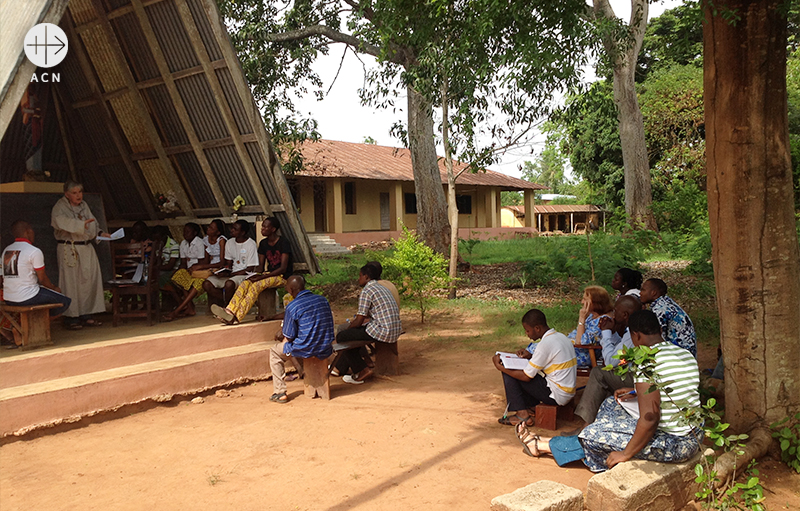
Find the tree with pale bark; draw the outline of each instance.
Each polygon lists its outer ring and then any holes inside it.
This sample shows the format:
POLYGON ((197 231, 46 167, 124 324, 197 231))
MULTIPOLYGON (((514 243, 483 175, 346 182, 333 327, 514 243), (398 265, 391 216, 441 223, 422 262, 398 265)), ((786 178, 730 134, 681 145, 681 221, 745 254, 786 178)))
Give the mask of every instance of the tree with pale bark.
POLYGON ((629 23, 622 27, 608 0, 593 0, 593 16, 598 21, 599 31, 607 58, 613 70, 613 84, 614 102, 618 109, 619 131, 623 157, 625 192, 625 205, 626 215, 632 227, 642 227, 656 231, 657 227, 652 211, 652 193, 650 172, 643 120, 635 88, 635 79, 637 60, 645 35, 649 9, 648 0, 631 0, 631 14, 629 23))

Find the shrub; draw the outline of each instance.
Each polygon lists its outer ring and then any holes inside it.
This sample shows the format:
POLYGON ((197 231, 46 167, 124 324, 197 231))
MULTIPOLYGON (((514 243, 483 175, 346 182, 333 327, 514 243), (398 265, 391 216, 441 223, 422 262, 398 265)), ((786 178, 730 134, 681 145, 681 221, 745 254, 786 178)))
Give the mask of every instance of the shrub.
POLYGON ((378 258, 384 269, 384 278, 400 283, 399 291, 419 306, 421 314, 421 322, 424 322, 425 312, 438 292, 446 288, 450 281, 447 263, 443 256, 418 240, 416 234, 408 230, 407 226, 403 226, 403 236, 395 243, 393 255, 383 255, 378 258))

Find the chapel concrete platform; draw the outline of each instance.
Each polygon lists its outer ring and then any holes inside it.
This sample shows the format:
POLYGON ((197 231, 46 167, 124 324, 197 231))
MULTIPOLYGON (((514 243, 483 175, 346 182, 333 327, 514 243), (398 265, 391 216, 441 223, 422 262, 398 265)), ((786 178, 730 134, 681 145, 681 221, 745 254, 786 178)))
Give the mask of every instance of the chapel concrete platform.
POLYGON ((53 345, 33 351, 0 350, 0 438, 36 430, 150 400, 166 401, 177 395, 187 395, 230 384, 268 378, 269 374, 268 352, 281 321, 260 323, 247 319, 242 325, 226 326, 199 312, 198 316, 148 327, 145 320, 132 320, 117 328, 111 327, 110 316, 103 326, 73 331, 63 330, 59 324, 53 323, 53 345))

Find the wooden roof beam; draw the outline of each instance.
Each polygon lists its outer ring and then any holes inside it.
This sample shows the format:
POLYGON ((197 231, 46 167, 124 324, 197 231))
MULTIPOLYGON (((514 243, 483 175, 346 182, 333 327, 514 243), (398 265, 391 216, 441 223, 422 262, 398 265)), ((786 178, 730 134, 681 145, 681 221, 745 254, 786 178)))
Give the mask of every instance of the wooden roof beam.
POLYGON ((163 143, 158 133, 147 108, 136 85, 136 81, 127 63, 127 59, 112 27, 103 6, 102 0, 92 0, 97 15, 102 21, 101 26, 109 42, 109 49, 116 58, 128 89, 132 96, 133 102, 143 126, 152 145, 157 152, 160 165, 184 213, 191 214, 193 209, 182 183, 172 163, 164 150, 163 143))
MULTIPOLYGON (((159 218, 154 205, 152 196, 146 184, 141 170, 129 159, 129 149, 126 145, 119 128, 115 122, 109 105, 102 99, 100 86, 94 74, 94 70, 89 58, 85 51, 80 36, 73 31, 74 23, 71 14, 68 13, 69 21, 65 26, 68 38, 72 40, 71 46, 74 46, 79 62, 92 93, 100 107, 103 122, 106 126, 124 165, 130 174, 137 192, 139 194, 148 216, 154 220, 159 218)), ((109 191, 109 197, 113 197, 109 191)), ((100 182, 104 182, 101 177, 100 182)))
MULTIPOLYGON (((205 71, 202 66, 197 66, 172 73, 171 77, 175 80, 186 77, 192 76, 197 74, 201 74, 205 71)), ((137 88, 141 90, 165 84, 164 77, 156 77, 154 78, 137 82, 137 88)), ((124 95, 130 92, 126 85, 125 87, 108 92, 102 94, 102 98, 107 101, 124 95)), ((73 108, 78 109, 98 104, 94 98, 88 98, 77 101, 72 104, 73 108)), ((213 68, 217 69, 228 67, 223 58, 211 63, 213 68)))
MULTIPOLYGON (((270 211, 270 203, 248 153, 232 112, 216 74, 190 10, 185 0, 174 0, 186 28, 188 36, 203 67, 207 78, 222 113, 226 127, 234 141, 236 151, 242 163, 247 177, 256 195, 257 201, 265 213, 270 211)), ((232 63, 226 57, 229 69, 232 63)), ((238 66, 238 61, 234 61, 233 65, 238 66)), ((204 10, 209 13, 209 8, 204 10)), ((225 43, 219 46, 224 47, 225 43)), ((248 95, 251 94, 248 88, 248 95)))
POLYGON ((224 194, 207 158, 190 118, 186 107, 176 85, 165 58, 158 43, 156 36, 141 0, 132 0, 132 6, 142 28, 145 37, 150 47, 162 78, 174 105, 178 116, 186 132, 192 149, 198 161, 222 215, 231 216, 231 206, 227 204, 224 194))

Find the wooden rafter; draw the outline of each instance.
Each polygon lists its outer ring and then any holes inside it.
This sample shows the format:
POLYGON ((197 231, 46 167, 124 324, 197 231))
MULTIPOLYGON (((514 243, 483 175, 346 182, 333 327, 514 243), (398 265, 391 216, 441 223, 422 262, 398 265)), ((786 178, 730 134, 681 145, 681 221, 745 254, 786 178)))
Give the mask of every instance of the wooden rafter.
POLYGON ((188 112, 170 71, 166 60, 159 46, 156 36, 141 0, 133 0, 132 5, 135 13, 143 30, 144 35, 150 47, 162 78, 174 105, 178 116, 187 134, 191 148, 197 159, 219 208, 224 216, 230 216, 231 208, 226 202, 223 192, 207 158, 190 118, 188 112))
MULTIPOLYGON (((234 51, 228 35, 227 30, 218 15, 217 9, 205 8, 210 18, 212 30, 227 62, 238 94, 242 99, 243 105, 249 121, 254 126, 260 149, 267 158, 267 164, 281 198, 283 205, 290 205, 294 203, 280 164, 277 160, 273 147, 262 118, 246 82, 237 56, 234 51)), ((314 273, 319 270, 308 236, 295 208, 286 211, 290 226, 296 235, 305 260, 313 267, 309 270, 314 273)), ((180 8, 188 9, 185 4, 186 0, 175 0, 180 8)))
MULTIPOLYGON (((114 120, 110 107, 101 97, 101 88, 94 74, 94 70, 89 58, 85 51, 80 37, 72 29, 74 25, 71 15, 69 15, 69 21, 64 24, 67 34, 78 57, 79 62, 93 95, 99 104, 103 122, 106 126, 124 165, 130 174, 137 192, 139 194, 148 216, 152 219, 158 219, 158 214, 154 206, 152 196, 145 182, 143 174, 139 168, 129 157, 129 148, 125 145, 125 140, 114 120)), ((108 197, 114 197, 110 193, 108 197)))
POLYGON ((102 21, 100 27, 105 32, 109 45, 109 49, 117 60, 121 73, 129 91, 140 120, 152 145, 156 151, 161 168, 185 214, 192 215, 193 207, 186 193, 179 177, 164 149, 162 141, 158 133, 147 108, 136 85, 135 79, 127 64, 127 60, 119 41, 111 25, 103 6, 102 0, 92 0, 97 15, 102 21))
MULTIPOLYGON (((203 66, 196 66, 194 67, 170 73, 170 75, 174 81, 179 79, 204 73, 203 66)), ((138 82, 136 87, 140 90, 154 87, 165 84, 165 80, 161 77, 156 77, 138 82)), ((107 101, 124 95, 130 92, 126 86, 119 89, 113 90, 102 94, 103 99, 107 101)), ((79 101, 74 104, 75 109, 96 104, 94 99, 91 98, 79 101)), ((211 63, 213 69, 220 69, 228 66, 222 58, 211 63)))
MULTIPOLYGON (((234 117, 223 90, 212 65, 204 44, 189 8, 185 0, 175 0, 175 3, 182 18, 190 40, 205 71, 205 74, 222 113, 225 125, 233 140, 238 155, 242 163, 247 177, 256 195, 257 201, 265 213, 271 211, 269 201, 245 146, 234 117)), ((229 68, 231 68, 231 61, 226 58, 229 68)), ((234 60, 233 64, 238 66, 238 60, 234 60)))

